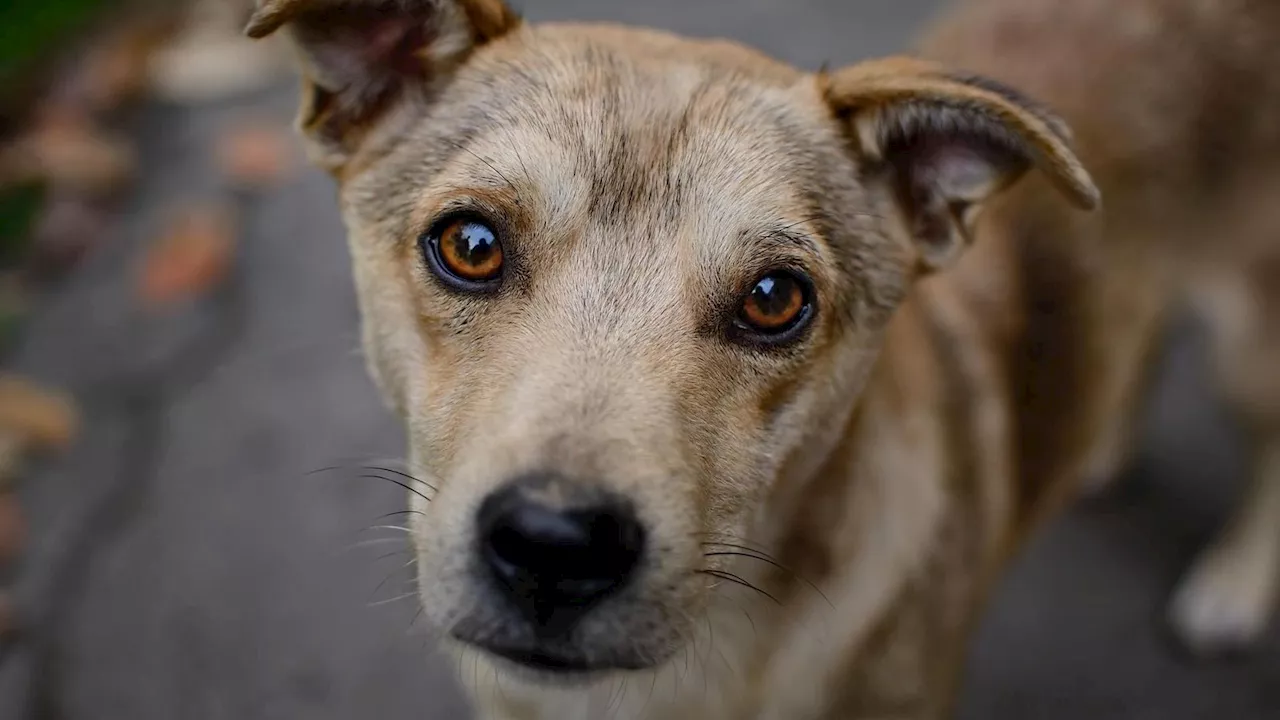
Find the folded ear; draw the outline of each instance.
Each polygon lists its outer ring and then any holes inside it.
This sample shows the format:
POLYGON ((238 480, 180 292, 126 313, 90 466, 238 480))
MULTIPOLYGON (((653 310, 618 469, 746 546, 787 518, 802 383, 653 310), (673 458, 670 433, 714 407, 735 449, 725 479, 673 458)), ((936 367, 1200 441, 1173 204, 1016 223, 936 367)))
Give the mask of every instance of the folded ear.
POLYGON ((505 34, 519 25, 519 17, 500 0, 260 0, 245 32, 258 39, 283 29, 299 54, 302 63, 303 89, 298 125, 310 137, 313 160, 333 171, 343 167, 367 131, 392 105, 411 92, 429 92, 435 83, 445 79, 473 49, 505 34))
POLYGON ((821 78, 828 104, 847 127, 870 177, 888 181, 920 252, 921 264, 929 271, 951 263, 971 241, 975 221, 985 200, 1011 185, 1032 167, 1039 168, 1072 203, 1087 210, 1099 204, 1099 191, 1070 146, 1070 132, 1065 123, 1017 91, 985 78, 957 74, 935 64, 910 58, 889 58, 856 65, 821 78))

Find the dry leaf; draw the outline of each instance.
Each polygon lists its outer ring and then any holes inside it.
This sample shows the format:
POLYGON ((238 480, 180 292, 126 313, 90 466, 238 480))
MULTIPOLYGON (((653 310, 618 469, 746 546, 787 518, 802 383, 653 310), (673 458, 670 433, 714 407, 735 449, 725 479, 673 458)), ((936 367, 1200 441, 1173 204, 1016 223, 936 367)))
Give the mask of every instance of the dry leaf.
POLYGON ((95 115, 111 112, 140 96, 147 87, 150 56, 171 36, 177 25, 178 15, 175 9, 153 8, 145 13, 136 13, 131 17, 121 19, 117 25, 95 39, 74 65, 55 82, 40 112, 44 114, 73 112, 82 115, 95 115))
POLYGON ((24 447, 59 448, 66 447, 74 437, 79 423, 78 412, 70 398, 49 388, 41 386, 23 377, 9 375, 0 377, 0 431, 18 436, 24 447))
POLYGON ((262 187, 278 184, 294 167, 294 149, 291 132, 277 125, 264 122, 242 124, 224 133, 219 139, 218 149, 220 166, 230 179, 238 184, 254 187, 262 187))
POLYGON ((47 116, 37 128, 0 152, 0 184, 38 180, 45 181, 58 189, 97 195, 109 193, 119 189, 132 177, 136 169, 136 158, 133 146, 124 140, 108 135, 94 128, 83 118, 54 113, 47 116))
POLYGON ((30 266, 37 276, 58 275, 70 268, 83 256, 85 252, 104 236, 108 218, 107 213, 83 196, 60 192, 47 200, 33 234, 34 242, 33 255, 30 259, 30 266))
POLYGON ((141 294, 146 303, 157 306, 167 305, 204 294, 222 281, 229 270, 234 256, 236 236, 234 212, 220 206, 190 208, 180 215, 169 230, 151 249, 146 257, 141 282, 141 294))

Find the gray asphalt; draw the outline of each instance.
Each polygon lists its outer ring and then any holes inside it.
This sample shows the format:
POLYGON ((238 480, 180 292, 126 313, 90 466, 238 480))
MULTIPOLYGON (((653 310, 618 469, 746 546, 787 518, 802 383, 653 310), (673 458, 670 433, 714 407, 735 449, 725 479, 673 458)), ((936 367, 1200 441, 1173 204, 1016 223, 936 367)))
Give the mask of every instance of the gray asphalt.
MULTIPOLYGON (((147 171, 120 228, 111 230, 64 290, 43 304, 17 367, 82 392, 90 424, 75 451, 48 466, 23 489, 33 522, 32 553, 18 588, 28 614, 57 617, 56 632, 13 648, 0 670, 0 718, 25 718, 32 686, 53 698, 39 717, 96 720, 466 718, 466 707, 423 633, 414 629, 412 600, 369 605, 401 594, 405 580, 393 533, 361 530, 405 504, 401 488, 344 472, 304 474, 327 465, 400 453, 402 436, 375 397, 356 349, 356 313, 332 187, 319 173, 306 173, 251 209, 242 265, 246 313, 225 348, 196 349, 212 371, 168 393, 162 405, 121 404, 120 388, 105 381, 162 361, 184 343, 183 328, 199 327, 200 317, 156 318, 132 309, 130 284, 140 245, 175 205, 212 187, 207 149, 222 120, 248 109, 285 119, 292 111, 292 88, 281 87, 234 106, 203 109, 152 106, 137 119, 147 171), (159 431, 154 482, 138 460, 137 432, 148 421, 159 431), (122 506, 96 518, 93 503, 123 475, 134 482, 122 506), (74 543, 86 526, 94 533, 83 548, 74 543), (77 568, 69 580, 54 569, 77 568)), ((1200 720, 1273 720, 1280 716, 1280 637, 1253 657, 1217 663, 1191 662, 1168 644, 1160 622, 1165 595, 1192 553, 1223 519, 1241 483, 1239 446, 1205 388, 1202 354, 1195 327, 1186 323, 1173 333, 1139 464, 1110 496, 1078 508, 1037 539, 1001 588, 973 651, 959 716, 964 720, 1200 720)), ((935 4, 928 0, 648 0, 526 0, 530 19, 609 19, 736 38, 809 68, 896 51, 935 4)))

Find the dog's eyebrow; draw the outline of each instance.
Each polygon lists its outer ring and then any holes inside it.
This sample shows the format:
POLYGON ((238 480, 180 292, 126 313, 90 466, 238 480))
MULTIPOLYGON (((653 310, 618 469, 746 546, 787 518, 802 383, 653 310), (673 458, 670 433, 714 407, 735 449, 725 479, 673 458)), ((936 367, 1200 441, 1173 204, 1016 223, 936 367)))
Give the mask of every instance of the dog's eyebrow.
MULTIPOLYGON (((514 199, 518 207, 522 205, 520 195, 520 186, 513 182, 510 177, 497 168, 491 160, 480 155, 471 148, 469 142, 460 142, 450 139, 445 141, 457 149, 453 157, 463 153, 475 158, 495 174, 496 178, 500 179, 515 195, 514 199)), ((523 168, 523 158, 520 161, 523 168)), ((527 168, 524 169, 527 177, 527 168)))
POLYGON ((818 254, 819 250, 814 238, 807 233, 796 232, 793 225, 777 229, 771 229, 761 233, 752 233, 747 240, 771 246, 777 246, 795 248, 811 254, 818 254))

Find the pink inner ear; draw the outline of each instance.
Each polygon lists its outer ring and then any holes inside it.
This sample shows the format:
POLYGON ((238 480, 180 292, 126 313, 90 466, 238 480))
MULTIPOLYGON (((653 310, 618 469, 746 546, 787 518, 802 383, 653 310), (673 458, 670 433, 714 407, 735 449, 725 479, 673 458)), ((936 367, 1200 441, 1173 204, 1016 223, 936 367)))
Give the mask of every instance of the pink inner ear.
POLYGON ((1005 169, 997 166, 998 158, 989 157, 972 148, 957 144, 935 146, 930 152, 917 159, 921 166, 918 171, 924 180, 933 184, 944 197, 975 203, 994 190, 1005 169))
POLYGON ((365 94, 395 82, 395 78, 421 75, 426 70, 420 53, 428 43, 430 18, 421 14, 403 14, 376 8, 339 8, 323 12, 297 27, 298 38, 311 55, 324 86, 334 92, 353 90, 365 94))
POLYGON ((1013 173, 1017 173, 1024 163, 1016 154, 993 143, 979 141, 961 136, 946 138, 933 138, 923 141, 910 152, 910 167, 908 171, 914 178, 913 185, 928 189, 949 201, 979 202, 997 190, 1013 173))
POLYGON ((921 249, 924 265, 936 268, 946 265, 971 238, 970 232, 975 210, 991 195, 1025 169, 1027 161, 1015 151, 990 138, 964 132, 949 131, 917 134, 910 142, 903 142, 885 155, 895 169, 896 192, 908 219, 910 231, 921 249))
POLYGON ((397 73, 408 75, 423 72, 422 58, 418 55, 427 42, 425 24, 422 20, 413 18, 393 18, 380 19, 364 32, 364 42, 361 53, 367 66, 380 66, 397 73))

